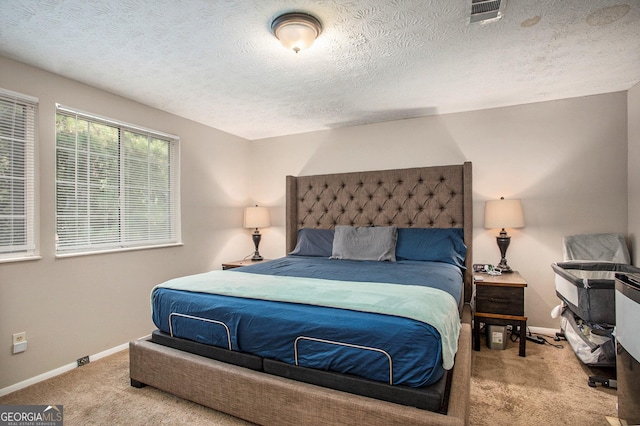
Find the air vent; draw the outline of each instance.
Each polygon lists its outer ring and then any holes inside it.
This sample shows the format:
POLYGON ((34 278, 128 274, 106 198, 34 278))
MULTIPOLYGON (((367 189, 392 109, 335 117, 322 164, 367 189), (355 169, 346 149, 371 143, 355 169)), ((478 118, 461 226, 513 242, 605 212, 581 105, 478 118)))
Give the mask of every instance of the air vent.
POLYGON ((502 17, 506 4, 506 0, 472 0, 470 23, 478 22, 481 23, 486 23, 496 21, 502 17))

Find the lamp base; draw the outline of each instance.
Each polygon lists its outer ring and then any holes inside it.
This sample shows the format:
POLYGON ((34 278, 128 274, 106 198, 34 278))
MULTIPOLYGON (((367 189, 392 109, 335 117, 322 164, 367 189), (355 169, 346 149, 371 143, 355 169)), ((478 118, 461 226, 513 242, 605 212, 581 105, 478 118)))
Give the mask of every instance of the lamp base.
POLYGON ((257 227, 256 229, 252 235, 252 239, 254 243, 255 247, 255 251, 253 256, 250 261, 262 261, 263 259, 258 250, 259 244, 261 240, 261 235, 258 230, 257 227))
POLYGON ((507 263, 506 256, 507 249, 510 243, 510 236, 508 236, 504 228, 503 228, 499 236, 496 237, 497 243, 499 247, 501 254, 501 258, 500 263, 495 267, 503 273, 512 273, 513 271, 507 263))
POLYGON ((502 258, 500 262, 495 268, 501 271, 501 273, 512 273, 513 271, 511 267, 506 263, 506 259, 502 258))

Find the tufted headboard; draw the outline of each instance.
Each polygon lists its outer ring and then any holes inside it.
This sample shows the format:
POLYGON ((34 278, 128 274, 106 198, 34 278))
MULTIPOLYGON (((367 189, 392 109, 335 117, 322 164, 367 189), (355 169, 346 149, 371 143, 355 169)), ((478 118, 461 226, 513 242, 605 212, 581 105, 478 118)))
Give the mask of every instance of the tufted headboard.
POLYGON ((426 227, 445 228, 455 227, 464 229, 464 238, 467 248, 464 301, 469 301, 471 297, 472 281, 472 169, 470 161, 460 165, 440 166, 294 177, 286 176, 286 232, 287 254, 296 247, 297 231, 301 228, 322 228, 331 229, 336 225, 369 226, 426 227))

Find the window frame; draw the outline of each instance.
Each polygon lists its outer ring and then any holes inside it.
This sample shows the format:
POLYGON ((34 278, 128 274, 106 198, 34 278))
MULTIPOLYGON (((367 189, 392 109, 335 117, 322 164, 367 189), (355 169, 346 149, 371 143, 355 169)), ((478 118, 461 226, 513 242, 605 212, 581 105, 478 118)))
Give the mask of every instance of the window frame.
MULTIPOLYGON (((40 259, 39 252, 39 246, 37 213, 38 209, 37 183, 36 153, 38 146, 38 123, 39 99, 28 95, 0 88, 0 96, 3 100, 26 107, 26 126, 24 130, 24 174, 23 178, 25 182, 23 196, 23 204, 25 225, 24 236, 25 244, 1 246, 0 253, 0 263, 40 259)), ((12 173, 11 180, 16 176, 12 173)), ((10 237, 13 241, 14 234, 10 237)), ((12 126, 16 123, 14 119, 12 126)))
MULTIPOLYGON (((81 244, 82 239, 76 240, 76 245, 61 247, 59 239, 60 226, 58 204, 60 200, 58 161, 59 140, 57 127, 55 133, 55 150, 56 154, 55 175, 55 232, 56 236, 55 253, 57 258, 99 254, 126 251, 178 246, 182 246, 181 231, 180 168, 180 138, 174 135, 90 113, 78 109, 56 104, 56 127, 59 114, 96 124, 117 128, 118 137, 117 172, 118 178, 118 206, 117 241, 105 242, 97 244, 81 244), (127 185, 124 175, 124 169, 126 160, 124 135, 128 133, 168 142, 168 152, 167 174, 169 181, 168 190, 169 198, 165 212, 169 220, 168 224, 170 229, 161 241, 157 239, 148 239, 129 241, 125 236, 127 185)), ((86 220, 91 221, 91 213, 87 213, 86 220)), ((151 161, 147 159, 146 166, 151 165, 151 161)), ((91 201, 87 200, 86 205, 90 207, 91 201)), ((91 223, 86 230, 91 231, 91 223)), ((87 186, 91 180, 87 177, 87 186)))

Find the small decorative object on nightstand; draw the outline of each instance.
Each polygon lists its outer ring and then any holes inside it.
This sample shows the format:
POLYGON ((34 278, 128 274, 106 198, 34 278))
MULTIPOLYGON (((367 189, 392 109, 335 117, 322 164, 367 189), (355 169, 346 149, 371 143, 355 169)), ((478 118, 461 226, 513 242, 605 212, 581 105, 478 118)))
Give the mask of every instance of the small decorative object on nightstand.
MULTIPOLYGON (((256 261, 249 259, 243 259, 245 260, 240 260, 228 262, 226 262, 222 264, 222 268, 223 270, 227 270, 250 265, 256 264, 256 262, 260 262, 260 261, 256 261)), ((265 261, 269 259, 263 259, 262 261, 265 261)))
POLYGON ((480 351, 480 323, 487 325, 498 325, 502 326, 511 325, 519 328, 519 356, 526 357, 526 325, 527 319, 524 315, 524 290, 528 282, 516 271, 512 273, 501 275, 477 274, 479 278, 474 278, 475 301, 474 306, 474 350, 480 351))

